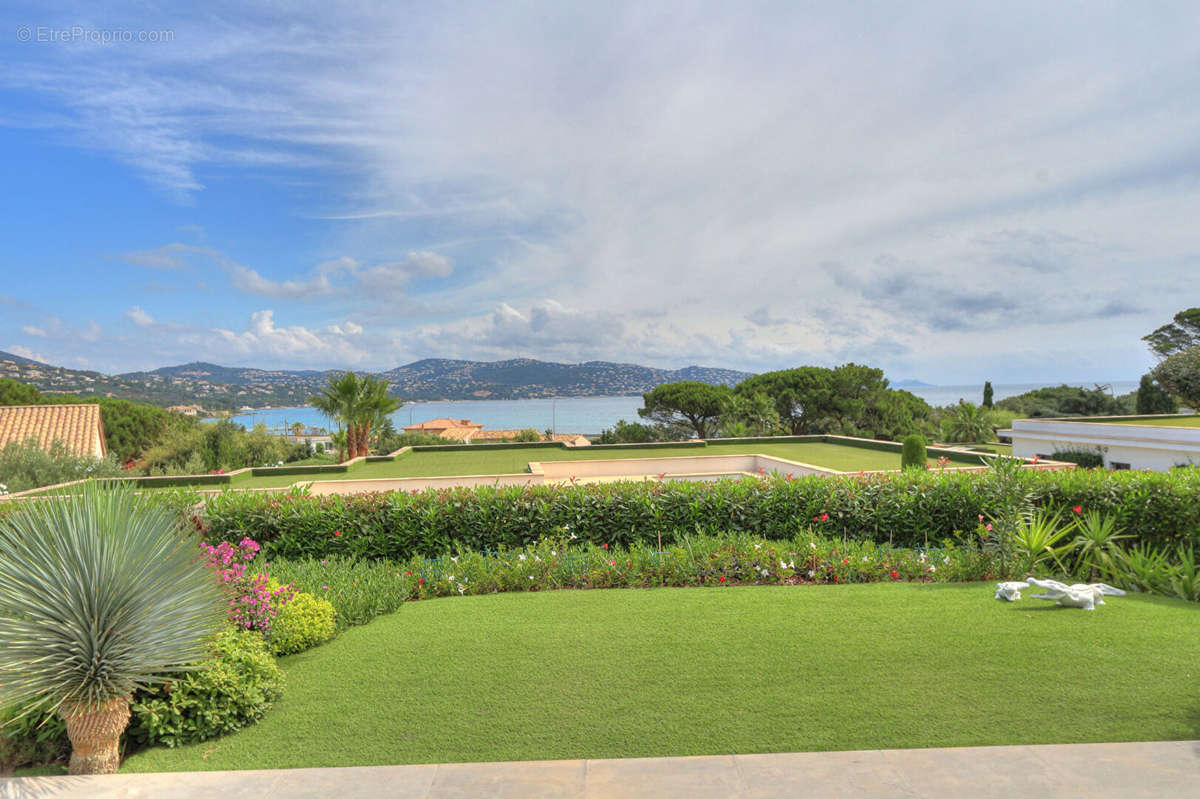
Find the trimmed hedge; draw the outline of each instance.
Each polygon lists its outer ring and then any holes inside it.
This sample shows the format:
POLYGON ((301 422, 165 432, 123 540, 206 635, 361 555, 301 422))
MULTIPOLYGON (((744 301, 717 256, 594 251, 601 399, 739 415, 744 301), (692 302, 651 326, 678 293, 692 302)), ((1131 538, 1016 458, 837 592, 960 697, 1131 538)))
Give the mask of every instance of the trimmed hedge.
POLYGON ((435 557, 459 547, 481 551, 528 545, 545 536, 575 536, 596 543, 624 544, 692 533, 747 532, 773 539, 790 538, 811 525, 824 535, 905 546, 932 544, 977 527, 979 514, 996 514, 1027 497, 1037 506, 1059 511, 1077 506, 1114 515, 1119 525, 1150 546, 1159 547, 1200 540, 1200 469, 1163 473, 1131 471, 1022 471, 1011 474, 926 472, 705 483, 680 481, 661 483, 617 482, 597 485, 457 488, 412 493, 396 492, 353 495, 309 496, 299 492, 270 495, 231 492, 206 498, 203 523, 208 540, 236 542, 247 536, 261 543, 268 558, 341 555, 400 560, 416 555, 435 557))

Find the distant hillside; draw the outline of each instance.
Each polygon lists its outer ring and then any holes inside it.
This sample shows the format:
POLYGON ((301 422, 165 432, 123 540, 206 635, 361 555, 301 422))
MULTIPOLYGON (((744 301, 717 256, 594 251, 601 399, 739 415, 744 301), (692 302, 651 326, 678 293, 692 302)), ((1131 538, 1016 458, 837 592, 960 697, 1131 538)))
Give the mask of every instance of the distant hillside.
MULTIPOLYGON (((597 361, 580 364, 553 363, 529 359, 488 362, 436 359, 426 359, 377 374, 390 382, 393 395, 405 400, 519 399, 574 396, 606 396, 639 394, 663 383, 687 380, 732 385, 746 378, 750 373, 694 366, 673 370, 597 361)), ((326 384, 335 370, 270 370, 225 366, 199 362, 115 375, 50 366, 0 352, 0 376, 11 377, 46 392, 127 398, 164 406, 199 404, 209 410, 307 405, 308 398, 326 384)))

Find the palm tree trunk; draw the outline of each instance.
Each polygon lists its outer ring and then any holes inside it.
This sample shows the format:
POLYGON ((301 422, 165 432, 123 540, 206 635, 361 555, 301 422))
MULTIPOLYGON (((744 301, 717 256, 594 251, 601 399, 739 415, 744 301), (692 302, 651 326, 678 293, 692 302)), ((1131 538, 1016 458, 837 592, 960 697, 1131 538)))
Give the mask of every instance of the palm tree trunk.
POLYGON ((371 426, 369 422, 361 425, 360 451, 360 455, 364 457, 369 456, 370 428, 371 426))
POLYGON ((59 711, 66 723, 67 732, 72 748, 69 764, 69 773, 73 775, 102 774, 116 773, 119 765, 119 746, 120 736, 127 726, 131 713, 128 699, 119 697, 97 707, 81 706, 65 706, 59 711))

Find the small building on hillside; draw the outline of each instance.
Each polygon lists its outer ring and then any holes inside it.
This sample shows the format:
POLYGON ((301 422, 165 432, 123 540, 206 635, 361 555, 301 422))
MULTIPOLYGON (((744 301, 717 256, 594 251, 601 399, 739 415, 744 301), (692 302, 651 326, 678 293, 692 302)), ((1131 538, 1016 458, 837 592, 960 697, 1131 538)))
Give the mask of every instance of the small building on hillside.
POLYGON ((166 410, 189 416, 197 416, 203 413, 203 408, 199 405, 193 404, 191 405, 179 405, 169 406, 166 410))
POLYGON ((99 404, 45 404, 41 405, 0 406, 0 448, 14 442, 22 444, 33 439, 41 449, 49 449, 55 441, 59 442, 71 453, 77 456, 100 458, 107 454, 99 404))
POLYGON ((1044 419, 1038 418, 1014 420, 1011 431, 1001 433, 1011 436, 1014 456, 1025 458, 1037 457, 1056 459, 1056 453, 1073 452, 1093 453, 1101 458, 1105 468, 1167 471, 1176 466, 1200 464, 1200 416, 1166 416, 1067 418, 1044 419))

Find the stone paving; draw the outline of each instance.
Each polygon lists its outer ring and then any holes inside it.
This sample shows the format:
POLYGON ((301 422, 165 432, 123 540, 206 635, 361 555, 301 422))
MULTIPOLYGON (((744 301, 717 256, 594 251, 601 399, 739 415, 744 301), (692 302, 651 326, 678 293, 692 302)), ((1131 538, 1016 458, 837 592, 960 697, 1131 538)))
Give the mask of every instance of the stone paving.
POLYGON ((311 797, 423 799, 436 797, 608 799, 734 797, 749 799, 772 797, 819 797, 823 799, 1011 799, 1028 796, 1062 799, 1109 797, 1123 799, 1200 799, 1200 741, 856 751, 633 759, 541 761, 247 771, 136 774, 89 777, 34 777, 0 780, 1 799, 69 797, 204 799, 307 799, 311 797))

